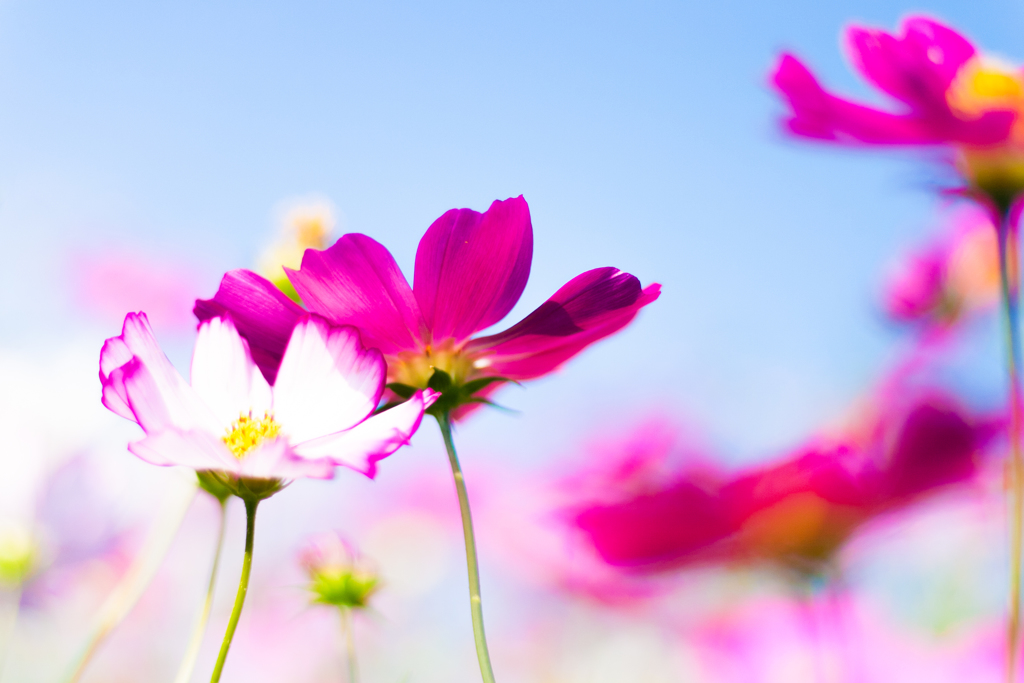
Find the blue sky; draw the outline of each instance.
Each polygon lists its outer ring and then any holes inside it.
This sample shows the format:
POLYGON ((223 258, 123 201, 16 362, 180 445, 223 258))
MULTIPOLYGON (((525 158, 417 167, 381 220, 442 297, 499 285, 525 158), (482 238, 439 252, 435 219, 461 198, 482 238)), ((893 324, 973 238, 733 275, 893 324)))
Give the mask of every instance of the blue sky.
MULTIPOLYGON (((46 348, 75 335, 108 336, 117 332, 88 325, 70 309, 59 283, 66 251, 85 246, 124 245, 193 259, 214 271, 250 265, 271 232, 272 208, 288 197, 318 192, 338 205, 345 230, 368 233, 389 247, 410 276, 416 241, 432 220, 450 207, 484 209, 493 199, 524 194, 531 206, 535 236, 534 271, 512 323, 573 276, 592 267, 613 265, 664 286, 663 296, 624 334, 588 351, 558 376, 500 394, 520 415, 487 414, 463 427, 464 448, 535 463, 567 456, 594 429, 624 428, 653 408, 690 422, 733 461, 772 455, 843 411, 891 359, 899 337, 882 322, 876 306, 879 277, 892 257, 933 229, 938 202, 931 189, 937 174, 918 156, 833 150, 785 140, 775 124, 783 109, 765 82, 779 49, 795 49, 836 89, 870 98, 837 49, 839 30, 852 19, 889 27, 911 10, 924 9, 958 26, 987 50, 1024 61, 1024 7, 1007 2, 937 3, 925 7, 865 2, 429 3, 0 2, 0 229, 7 247, 0 279, 0 339, 5 346, 46 348)), ((983 334, 981 375, 998 378, 997 338, 983 334)))

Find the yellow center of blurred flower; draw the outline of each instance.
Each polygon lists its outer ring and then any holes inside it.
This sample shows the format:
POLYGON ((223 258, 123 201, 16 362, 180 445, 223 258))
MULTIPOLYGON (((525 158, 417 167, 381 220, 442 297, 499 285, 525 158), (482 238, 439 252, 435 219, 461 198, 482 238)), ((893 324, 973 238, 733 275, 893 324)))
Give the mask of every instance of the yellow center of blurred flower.
POLYGON ((267 411, 262 418, 254 418, 250 410, 249 414, 242 414, 228 430, 223 440, 228 449, 238 458, 244 457, 247 453, 267 440, 276 438, 280 434, 281 427, 267 411))
POLYGON ((842 542, 857 523, 859 517, 854 509, 827 502, 812 492, 793 495, 751 516, 743 526, 743 535, 749 548, 763 556, 783 559, 804 558, 814 560, 822 560, 828 557, 842 542))
POLYGON ((1020 72, 1008 66, 989 59, 974 58, 961 67, 947 92, 947 100, 951 108, 960 116, 967 119, 975 119, 988 111, 999 110, 1021 111, 1024 106, 1024 81, 1020 72))
POLYGON ((959 164, 961 170, 974 186, 992 198, 1002 208, 1024 188, 1024 72, 993 59, 975 57, 961 67, 946 93, 947 101, 954 113, 966 120, 974 120, 988 112, 997 111, 1011 111, 1018 115, 1008 140, 1003 143, 985 147, 965 147, 961 149, 959 164))
POLYGON ((419 388, 425 388, 435 370, 441 370, 449 374, 455 384, 462 384, 470 377, 477 366, 463 350, 454 348, 450 343, 444 343, 438 346, 429 345, 421 352, 401 352, 395 361, 389 358, 389 381, 396 382, 419 388))

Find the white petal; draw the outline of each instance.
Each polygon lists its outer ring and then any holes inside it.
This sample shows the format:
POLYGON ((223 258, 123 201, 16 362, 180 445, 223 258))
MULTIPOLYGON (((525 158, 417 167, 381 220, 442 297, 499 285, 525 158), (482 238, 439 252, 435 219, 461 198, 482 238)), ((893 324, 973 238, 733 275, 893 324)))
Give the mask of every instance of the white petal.
POLYGON ((284 354, 273 389, 274 416, 293 444, 350 428, 371 413, 379 401, 385 379, 386 365, 379 351, 364 349, 354 328, 332 326, 319 317, 312 316, 295 326, 284 354))
POLYGON ((226 427, 238 420, 239 416, 251 412, 255 417, 260 417, 271 408, 271 390, 263 375, 253 361, 247 343, 240 336, 233 322, 229 318, 219 317, 205 321, 200 325, 191 363, 191 386, 213 412, 218 423, 226 427))
POLYGON ((347 466, 373 478, 376 473, 376 462, 406 444, 419 427, 424 411, 436 399, 436 393, 428 390, 418 392, 405 403, 367 419, 351 429, 298 444, 293 449, 298 456, 312 459, 327 458, 336 464, 347 466))
POLYGON ((238 476, 271 479, 294 479, 304 477, 326 479, 333 478, 335 464, 328 459, 306 459, 296 457, 289 447, 286 439, 278 439, 264 443, 238 460, 239 464, 238 476))
POLYGON ((216 437, 205 432, 183 432, 175 430, 168 430, 163 432, 147 435, 144 439, 129 444, 129 450, 140 458, 153 464, 164 466, 179 465, 198 470, 210 469, 233 472, 239 469, 238 461, 216 437))

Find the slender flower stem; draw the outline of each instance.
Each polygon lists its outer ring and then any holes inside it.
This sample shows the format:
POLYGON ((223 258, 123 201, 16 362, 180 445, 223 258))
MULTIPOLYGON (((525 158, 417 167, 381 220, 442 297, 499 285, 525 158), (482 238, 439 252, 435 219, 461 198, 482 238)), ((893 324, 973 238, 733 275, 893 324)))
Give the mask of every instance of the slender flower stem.
POLYGON ((259 501, 253 501, 245 500, 246 514, 246 533, 244 557, 240 581, 233 608, 218 657, 211 678, 211 683, 217 683, 220 679, 224 665, 246 597, 252 561, 256 512, 259 501))
POLYGON ((352 610, 348 607, 340 607, 343 634, 345 641, 349 683, 358 683, 358 671, 352 619, 352 610))
POLYGON ((1020 279, 1016 228, 1011 224, 1010 211, 1002 211, 998 228, 998 245, 1003 316, 1006 336, 1010 413, 1009 435, 1010 443, 1010 461, 1008 471, 1010 498, 1009 512, 1010 550, 1010 570, 1009 607, 1006 680, 1011 683, 1016 680, 1020 644, 1021 616, 1022 533, 1024 533, 1024 452, 1022 446, 1022 397, 1019 373, 1021 354, 1019 322, 1019 299, 1020 279))
POLYGON ((142 547, 123 577, 101 608, 97 622, 83 651, 72 667, 71 672, 65 679, 66 683, 77 683, 94 655, 110 633, 129 613, 152 579, 163 560, 198 490, 193 478, 187 486, 175 485, 171 493, 167 495, 142 547))
POLYGON ((475 540, 467 492, 462 471, 458 459, 452 437, 450 415, 446 412, 437 417, 449 458, 459 502, 465 542, 467 563, 472 621, 477 655, 484 683, 495 683, 484 630, 482 606, 480 591, 479 571, 475 540))
POLYGON ((219 567, 226 524, 226 500, 219 502, 219 519, 217 536, 212 567, 204 603, 195 625, 176 677, 173 683, 186 683, 190 681, 203 640, 211 611, 215 585, 219 567))

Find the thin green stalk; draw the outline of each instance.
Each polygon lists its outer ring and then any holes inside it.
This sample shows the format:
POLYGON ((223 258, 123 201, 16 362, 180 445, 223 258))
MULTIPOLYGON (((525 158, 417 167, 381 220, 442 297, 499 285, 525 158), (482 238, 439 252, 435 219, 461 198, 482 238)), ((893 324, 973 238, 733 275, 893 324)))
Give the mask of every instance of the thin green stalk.
POLYGON ((477 655, 484 683, 495 683, 484 630, 483 616, 480 589, 478 559, 467 492, 462 471, 458 459, 452 437, 450 415, 446 412, 436 416, 443 436, 451 467, 459 501, 466 551, 472 621, 477 655))
POLYGON ((240 581, 233 608, 218 657, 211 678, 211 683, 217 683, 220 679, 224 665, 246 597, 251 568, 255 525, 256 512, 259 501, 245 500, 246 514, 246 533, 244 557, 240 581))
POLYGON ((1010 558, 1009 614, 1007 630, 1007 660, 1006 681, 1012 683, 1016 680, 1020 647, 1021 617, 1022 533, 1024 535, 1024 452, 1022 448, 1022 397, 1019 373, 1021 354, 1019 322, 1019 299, 1020 279, 1015 225, 1011 225, 1010 211, 1002 211, 998 232, 998 244, 1002 306, 1007 352, 1007 366, 1010 406, 1009 438, 1010 442, 1010 465, 1008 470, 1010 497, 1009 512, 1010 558))
POLYGON ((195 625, 176 677, 173 683, 188 683, 191 678, 203 640, 211 611, 215 585, 219 567, 226 524, 226 500, 221 500, 219 504, 219 517, 217 537, 212 567, 204 603, 195 625))
POLYGON ((343 634, 345 641, 349 683, 358 683, 358 672, 352 620, 352 610, 347 607, 340 607, 343 634))
POLYGON ((77 683, 100 646, 114 629, 130 612, 159 568, 198 490, 193 479, 186 488, 182 487, 180 491, 174 489, 167 495, 142 547, 123 577, 101 608, 98 619, 85 647, 73 666, 69 675, 64 679, 66 683, 77 683))

